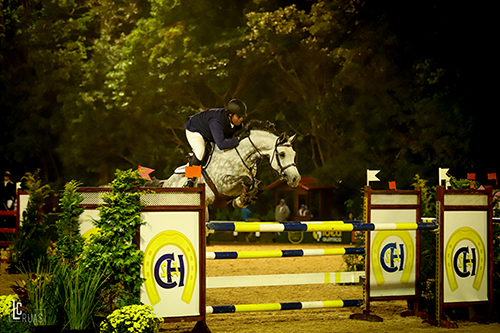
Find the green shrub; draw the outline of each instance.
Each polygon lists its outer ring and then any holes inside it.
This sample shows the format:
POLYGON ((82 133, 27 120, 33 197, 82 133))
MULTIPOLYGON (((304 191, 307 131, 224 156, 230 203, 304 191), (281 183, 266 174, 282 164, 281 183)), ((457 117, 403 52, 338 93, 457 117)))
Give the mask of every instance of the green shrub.
POLYGON ((18 269, 22 266, 27 267, 32 266, 36 263, 38 259, 45 256, 50 242, 46 234, 48 228, 47 221, 47 216, 41 211, 45 204, 45 200, 51 192, 49 185, 42 185, 39 175, 39 169, 33 174, 27 173, 21 178, 26 186, 26 190, 29 195, 29 199, 26 210, 23 214, 18 235, 13 241, 9 252, 10 270, 18 269))
POLYGON ((63 193, 59 203, 61 210, 60 218, 56 223, 58 237, 55 256, 56 260, 61 260, 68 262, 73 262, 81 255, 83 248, 84 240, 80 233, 80 225, 79 216, 83 213, 84 208, 79 206, 84 198, 76 191, 81 184, 82 183, 73 180, 65 185, 63 193))
POLYGON ((138 188, 145 182, 137 171, 116 171, 116 178, 111 185, 111 191, 104 196, 104 203, 100 208, 99 219, 92 221, 99 232, 91 236, 83 252, 83 260, 86 267, 91 268, 99 267, 103 262, 107 267, 106 274, 108 278, 104 285, 105 292, 102 296, 104 301, 108 303, 109 307, 108 311, 113 310, 114 306, 121 306, 140 303, 140 288, 144 280, 140 277, 143 258, 143 252, 132 242, 139 227, 144 224, 140 216, 143 206, 140 201, 140 196, 145 193, 138 188))

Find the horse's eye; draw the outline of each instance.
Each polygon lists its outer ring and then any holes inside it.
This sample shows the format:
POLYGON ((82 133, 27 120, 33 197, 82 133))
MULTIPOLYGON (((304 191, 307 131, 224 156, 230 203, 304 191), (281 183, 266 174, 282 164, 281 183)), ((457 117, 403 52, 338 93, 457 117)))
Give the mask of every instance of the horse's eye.
POLYGON ((280 152, 279 154, 280 158, 284 158, 285 157, 285 153, 284 152, 280 152))

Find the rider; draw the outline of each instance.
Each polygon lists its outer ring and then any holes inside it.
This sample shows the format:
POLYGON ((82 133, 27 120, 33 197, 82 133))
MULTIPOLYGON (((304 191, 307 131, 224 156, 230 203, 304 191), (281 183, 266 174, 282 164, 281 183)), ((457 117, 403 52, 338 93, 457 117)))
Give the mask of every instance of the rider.
MULTIPOLYGON (((205 148, 206 142, 214 142, 220 150, 230 149, 238 146, 240 141, 249 134, 243 134, 238 137, 232 137, 236 132, 242 128, 243 117, 247 115, 247 105, 242 101, 237 99, 233 99, 228 102, 227 108, 211 108, 197 114, 190 116, 184 127, 186 130, 186 138, 192 149, 194 155, 190 158, 189 165, 201 165, 205 152, 205 148)), ((193 187, 196 179, 191 177, 185 187, 193 187)))

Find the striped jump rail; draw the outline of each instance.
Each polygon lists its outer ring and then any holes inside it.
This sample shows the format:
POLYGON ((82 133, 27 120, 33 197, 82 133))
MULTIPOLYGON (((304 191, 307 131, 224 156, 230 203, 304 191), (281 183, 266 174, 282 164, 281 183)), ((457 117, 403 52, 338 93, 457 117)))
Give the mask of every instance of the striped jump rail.
POLYGON ((278 303, 251 304, 220 306, 206 306, 206 314, 225 313, 245 312, 260 311, 273 311, 296 310, 328 308, 353 307, 360 307, 363 303, 363 299, 355 299, 353 300, 336 300, 324 301, 302 302, 278 303))
POLYGON ((365 248, 359 247, 354 247, 352 248, 338 248, 316 249, 279 250, 261 251, 242 251, 208 252, 206 254, 206 259, 241 259, 264 258, 296 257, 315 256, 335 255, 354 254, 365 254, 365 248))
POLYGON ((412 222, 408 223, 381 223, 377 224, 369 223, 356 223, 340 221, 315 221, 313 222, 226 222, 208 222, 206 225, 207 229, 214 231, 258 232, 275 232, 298 231, 308 232, 321 231, 380 231, 403 230, 433 230, 438 228, 438 224, 434 223, 416 223, 412 222))

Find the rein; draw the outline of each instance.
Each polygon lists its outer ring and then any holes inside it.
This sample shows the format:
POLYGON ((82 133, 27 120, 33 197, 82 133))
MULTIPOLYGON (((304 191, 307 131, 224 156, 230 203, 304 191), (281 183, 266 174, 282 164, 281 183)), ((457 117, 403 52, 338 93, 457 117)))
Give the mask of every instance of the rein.
MULTIPOLYGON (((243 158, 236 147, 234 147, 240 159, 243 164, 248 170, 252 177, 252 185, 251 189, 253 189, 255 185, 255 178, 251 170, 256 167, 257 161, 256 161, 254 166, 251 168, 246 164, 243 158)), ((274 148, 273 154, 270 160, 271 165, 274 158, 278 155, 278 150, 277 152, 278 147, 292 147, 292 144, 286 143, 280 144, 280 138, 278 138, 275 143, 274 148)), ((285 176, 284 171, 289 168, 296 166, 296 163, 291 163, 285 166, 282 166, 280 159, 276 157, 276 160, 280 169, 279 176, 283 179, 285 176)), ((251 139, 251 137, 249 136, 247 137, 251 144, 255 149, 255 150, 260 156, 259 160, 263 158, 264 156, 251 139)))
POLYGON ((249 172, 252 178, 252 185, 249 191, 251 191, 254 189, 256 182, 255 176, 254 175, 252 171, 256 166, 257 165, 257 161, 263 158, 263 156, 259 149, 256 146, 251 139, 249 135, 247 138, 252 145, 260 156, 260 158, 255 162, 254 166, 250 167, 248 166, 238 150, 236 146, 235 149, 235 150, 241 161, 246 168, 249 172))

